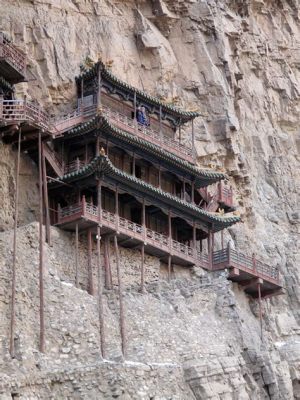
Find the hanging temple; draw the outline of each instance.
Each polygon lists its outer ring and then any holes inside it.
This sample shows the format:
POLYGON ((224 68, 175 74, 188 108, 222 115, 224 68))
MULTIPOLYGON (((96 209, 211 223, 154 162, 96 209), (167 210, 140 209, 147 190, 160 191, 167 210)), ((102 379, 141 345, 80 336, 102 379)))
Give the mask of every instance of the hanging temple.
MULTIPOLYGON (((107 243, 113 238, 118 253, 118 246, 141 249, 141 290, 144 291, 144 253, 154 255, 168 265, 168 279, 172 279, 172 265, 201 267, 209 271, 227 269, 229 279, 239 284, 249 296, 260 299, 281 292, 278 268, 267 264, 252 255, 246 255, 223 243, 223 231, 241 220, 234 208, 232 188, 225 183, 228 177, 223 173, 199 167, 196 163, 194 120, 200 115, 196 112, 185 111, 166 103, 118 79, 110 70, 111 64, 107 65, 100 60, 93 64, 89 58, 81 68, 81 74, 75 78, 77 89, 77 107, 72 113, 53 121, 43 109, 25 98, 16 100, 14 93, 14 85, 26 81, 26 56, 4 34, 0 34, 0 133, 4 143, 14 145, 19 143, 21 152, 25 152, 39 165, 40 185, 43 189, 42 212, 45 216, 46 238, 50 242, 50 224, 76 234, 75 262, 78 263, 78 236, 84 234, 88 236, 89 250, 91 241, 103 240, 107 243), (222 248, 215 251, 214 238, 220 231, 222 248)), ((93 294, 94 284, 90 261, 88 266, 89 292, 93 294)), ((109 287, 109 274, 105 273, 105 284, 109 287)), ((105 271, 109 270, 109 262, 105 257, 105 271)))

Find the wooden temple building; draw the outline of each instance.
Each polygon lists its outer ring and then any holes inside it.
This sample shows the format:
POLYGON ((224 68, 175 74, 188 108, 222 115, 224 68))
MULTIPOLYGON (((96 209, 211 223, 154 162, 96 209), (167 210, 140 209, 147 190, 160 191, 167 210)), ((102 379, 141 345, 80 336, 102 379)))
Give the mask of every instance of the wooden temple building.
MULTIPOLYGON (((214 235, 240 221, 234 213, 232 189, 224 183, 226 176, 222 173, 200 168, 196 164, 194 120, 199 115, 195 112, 183 111, 121 81, 100 61, 88 68, 83 68, 76 80, 78 98, 76 111, 56 121, 51 120, 41 108, 25 99, 14 99, 14 85, 26 79, 26 57, 4 35, 0 35, 0 132, 5 143, 19 144, 19 151, 26 151, 39 166, 40 176, 41 211, 46 225, 47 240, 50 240, 50 224, 75 233, 76 245, 74 261, 78 262, 78 235, 85 232, 88 238, 89 256, 88 274, 89 278, 89 293, 94 294, 94 286, 90 255, 91 243, 95 240, 100 247, 100 238, 106 245, 113 237, 115 245, 141 250, 141 289, 144 290, 144 254, 148 253, 157 257, 167 264, 168 278, 171 279, 173 263, 184 267, 197 266, 210 271, 228 269, 230 279, 240 284, 250 296, 259 298, 276 293, 280 288, 278 269, 274 266, 269 266, 251 256, 247 256, 228 246, 218 251, 214 250, 214 235)), ((105 264, 105 281, 109 287, 109 266, 105 264)))

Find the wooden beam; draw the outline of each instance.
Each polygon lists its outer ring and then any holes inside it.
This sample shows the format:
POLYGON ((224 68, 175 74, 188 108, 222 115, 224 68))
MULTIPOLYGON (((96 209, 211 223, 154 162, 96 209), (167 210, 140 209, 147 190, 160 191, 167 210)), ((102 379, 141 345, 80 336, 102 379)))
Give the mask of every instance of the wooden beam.
POLYGON ((42 163, 43 183, 43 192, 44 200, 45 212, 46 232, 46 241, 50 246, 51 244, 51 233, 50 222, 49 205, 48 190, 46 172, 46 164, 44 150, 44 145, 42 142, 42 163))
POLYGON ((101 257, 101 245, 100 247, 101 239, 101 233, 100 226, 98 223, 97 230, 97 262, 98 284, 98 300, 99 314, 100 336, 100 342, 101 356, 106 359, 106 348, 105 337, 104 316, 103 297, 102 282, 102 278, 101 257))
POLYGON ((88 251, 88 293, 93 296, 95 295, 94 280, 93 276, 92 263, 92 230, 89 228, 87 231, 88 251))
POLYGON ((78 289, 79 285, 78 268, 78 241, 79 237, 78 228, 78 223, 76 223, 75 230, 75 284, 78 289))
POLYGON ((145 278, 144 280, 145 268, 144 264, 145 258, 145 245, 143 242, 141 250, 141 293, 145 293, 145 278))
POLYGON ((120 324, 121 344, 122 354, 125 359, 126 359, 127 353, 127 340, 126 336, 125 317, 125 309, 123 299, 123 295, 122 282, 120 266, 119 253, 118 243, 117 239, 117 235, 115 235, 114 238, 115 251, 116 259, 117 272, 118 282, 119 296, 120 318, 120 324))
POLYGON ((261 289, 261 285, 259 282, 257 285, 258 292, 259 306, 259 311, 260 327, 260 333, 261 339, 263 342, 263 329, 262 312, 262 304, 261 289))
POLYGON ((18 214, 19 192, 19 181, 20 163, 21 141, 21 129, 19 129, 18 145, 17 160, 15 177, 16 187, 15 194, 14 225, 13 248, 12 273, 12 277, 11 300, 11 309, 10 332, 10 354, 13 359, 15 356, 14 335, 15 337, 15 314, 16 292, 16 254, 17 234, 18 214))
POLYGON ((112 288, 112 278, 110 264, 110 239, 109 235, 106 235, 104 241, 104 252, 105 272, 105 286, 108 290, 112 288))
POLYGON ((168 256, 168 280, 170 283, 171 279, 171 266, 172 258, 170 253, 168 256))
POLYGON ((43 234, 43 199, 42 176, 42 152, 41 131, 39 131, 38 138, 39 167, 39 287, 40 309, 40 325, 39 346, 40 352, 45 353, 45 332, 44 309, 44 257, 43 234))

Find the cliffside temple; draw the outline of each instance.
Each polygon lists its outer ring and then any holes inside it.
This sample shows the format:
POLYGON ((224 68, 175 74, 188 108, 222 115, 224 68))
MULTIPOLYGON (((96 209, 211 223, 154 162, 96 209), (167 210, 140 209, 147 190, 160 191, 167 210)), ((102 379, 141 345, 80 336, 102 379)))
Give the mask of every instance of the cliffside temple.
POLYGON ((143 294, 148 289, 145 280, 145 257, 149 255, 158 258, 165 267, 167 281, 172 282, 175 268, 205 270, 210 273, 225 270, 227 278, 240 286, 248 296, 258 301, 260 322, 262 331, 262 299, 282 293, 282 285, 277 265, 269 265, 256 257, 255 253, 245 254, 233 245, 224 241, 224 230, 241 222, 228 176, 223 172, 203 167, 198 163, 195 142, 195 121, 201 113, 185 110, 165 102, 119 79, 103 61, 85 63, 75 80, 77 93, 74 112, 55 118, 33 101, 15 96, 15 85, 27 81, 26 56, 4 34, 0 34, 0 133, 3 142, 17 149, 15 201, 11 305, 9 337, 11 357, 15 357, 15 332, 16 306, 15 302, 18 217, 20 158, 22 153, 27 153, 37 166, 39 174, 39 293, 40 323, 40 351, 47 353, 45 318, 44 276, 45 272, 44 239, 51 246, 51 225, 74 235, 73 259, 76 266, 74 280, 80 288, 78 272, 80 265, 79 246, 86 245, 86 271, 88 285, 84 288, 91 296, 98 296, 102 358, 106 357, 109 337, 105 332, 106 323, 103 312, 103 290, 119 289, 119 326, 123 358, 128 359, 128 341, 126 324, 128 313, 123 301, 124 282, 122 272, 125 268, 119 255, 120 248, 140 250, 140 268, 139 289, 143 294), (113 245, 117 268, 117 280, 113 283, 109 252, 113 245), (96 248, 98 279, 93 271, 93 248, 96 248), (216 237, 221 245, 216 249, 216 237), (104 253, 102 264, 101 248, 104 253))

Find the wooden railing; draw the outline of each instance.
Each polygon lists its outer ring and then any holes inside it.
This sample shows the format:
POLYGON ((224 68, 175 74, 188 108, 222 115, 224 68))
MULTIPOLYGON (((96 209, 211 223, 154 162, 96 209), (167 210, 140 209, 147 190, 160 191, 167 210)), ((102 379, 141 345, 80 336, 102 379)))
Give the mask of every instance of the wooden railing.
MULTIPOLYGON (((145 140, 164 148, 168 151, 174 153, 180 157, 192 162, 193 160, 193 149, 180 143, 173 138, 164 135, 159 132, 148 127, 140 124, 117 111, 113 110, 106 106, 101 106, 102 115, 106 117, 113 125, 145 140)), ((53 122, 53 132, 56 138, 66 131, 83 122, 96 113, 96 105, 91 105, 91 106, 79 108, 73 112, 64 116, 60 119, 53 122)))
POLYGON ((209 260, 208 256, 182 243, 172 240, 167 236, 161 233, 152 230, 148 228, 144 229, 142 225, 133 222, 124 218, 120 217, 115 214, 103 209, 101 211, 100 220, 98 214, 98 207, 92 204, 86 202, 84 198, 80 204, 77 204, 58 209, 58 225, 72 222, 81 217, 82 217, 97 223, 101 221, 101 224, 115 231, 149 244, 167 253, 169 253, 193 264, 193 263, 209 270, 209 260))
POLYGON ((192 148, 186 146, 180 143, 173 138, 162 134, 158 131, 154 130, 149 127, 140 124, 136 121, 114 110, 113 110, 106 106, 101 106, 102 112, 109 120, 114 122, 118 127, 144 139, 148 141, 150 140, 154 143, 164 147, 168 150, 179 152, 182 157, 192 162, 193 152, 192 148))
POLYGON ((46 112, 44 112, 42 108, 25 100, 0 100, 0 122, 9 122, 7 123, 16 122, 27 121, 38 127, 43 129, 47 131, 51 131, 50 121, 46 112))
POLYGON ((278 283, 279 281, 279 272, 277 267, 270 266, 258 260, 254 257, 250 257, 244 254, 233 249, 228 248, 226 249, 218 250, 213 253, 212 265, 215 270, 233 267, 261 278, 278 283))
POLYGON ((64 170, 64 174, 67 174, 72 172, 77 171, 84 167, 86 164, 85 162, 80 160, 81 159, 76 159, 65 166, 64 170))
POLYGON ((6 38, 1 32, 0 35, 0 58, 3 58, 20 73, 24 76, 25 76, 26 68, 26 56, 22 51, 18 49, 9 41, 6 38))
POLYGON ((231 207, 233 206, 233 191, 231 185, 230 187, 224 186, 223 182, 219 182, 218 187, 218 202, 221 203, 225 204, 226 206, 231 207))

